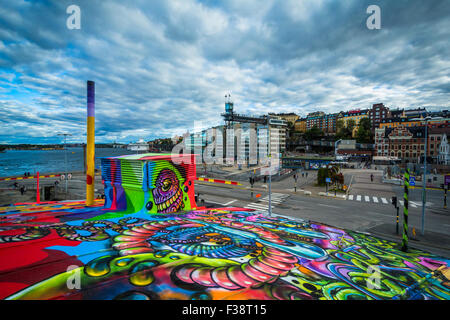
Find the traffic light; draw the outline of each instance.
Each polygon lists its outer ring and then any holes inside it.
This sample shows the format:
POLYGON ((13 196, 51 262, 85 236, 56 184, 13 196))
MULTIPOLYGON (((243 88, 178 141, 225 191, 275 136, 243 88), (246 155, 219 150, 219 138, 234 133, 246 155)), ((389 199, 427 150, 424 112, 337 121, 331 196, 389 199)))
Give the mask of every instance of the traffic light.
POLYGON ((397 198, 398 197, 394 196, 392 198, 392 205, 394 205, 394 207, 397 207, 397 198))

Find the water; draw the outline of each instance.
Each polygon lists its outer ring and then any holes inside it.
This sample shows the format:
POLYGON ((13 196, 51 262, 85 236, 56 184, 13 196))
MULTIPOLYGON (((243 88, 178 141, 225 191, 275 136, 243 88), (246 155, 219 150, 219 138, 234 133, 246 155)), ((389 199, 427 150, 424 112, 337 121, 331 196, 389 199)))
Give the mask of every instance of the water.
MULTIPOLYGON (((41 174, 53 172, 65 172, 65 154, 67 151, 67 167, 68 172, 83 171, 84 160, 83 159, 83 148, 67 148, 67 150, 21 150, 7 151, 4 153, 0 153, 0 177, 12 176, 17 175, 23 175, 26 171, 35 174, 38 170, 41 174)), ((116 156, 130 154, 135 154, 136 152, 120 148, 96 148, 95 153, 95 167, 100 170, 100 161, 99 157, 116 156)))

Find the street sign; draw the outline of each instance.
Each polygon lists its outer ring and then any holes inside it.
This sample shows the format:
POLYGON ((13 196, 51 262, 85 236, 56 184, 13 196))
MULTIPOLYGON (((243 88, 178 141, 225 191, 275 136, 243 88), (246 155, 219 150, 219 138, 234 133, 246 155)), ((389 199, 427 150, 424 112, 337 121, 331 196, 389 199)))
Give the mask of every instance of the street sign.
POLYGON ((331 178, 326 178, 326 182, 329 183, 331 183, 331 178))
POLYGON ((409 184, 411 186, 415 186, 415 177, 410 177, 409 184))
POLYGON ((444 184, 446 185, 450 185, 450 175, 445 175, 445 179, 444 184))

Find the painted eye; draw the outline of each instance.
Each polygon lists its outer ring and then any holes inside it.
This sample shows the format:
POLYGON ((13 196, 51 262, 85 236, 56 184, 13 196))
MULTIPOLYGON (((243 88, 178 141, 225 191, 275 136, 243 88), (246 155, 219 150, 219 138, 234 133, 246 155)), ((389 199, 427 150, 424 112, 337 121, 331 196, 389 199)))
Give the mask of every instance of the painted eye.
POLYGON ((162 186, 162 190, 164 191, 168 191, 170 189, 171 185, 171 181, 169 179, 165 179, 163 182, 162 186))

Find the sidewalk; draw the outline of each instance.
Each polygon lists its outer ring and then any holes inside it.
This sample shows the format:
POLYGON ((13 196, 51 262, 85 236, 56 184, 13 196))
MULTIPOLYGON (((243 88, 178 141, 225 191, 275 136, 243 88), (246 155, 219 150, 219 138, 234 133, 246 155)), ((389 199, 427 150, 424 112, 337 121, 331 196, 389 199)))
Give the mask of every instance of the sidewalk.
MULTIPOLYGON (((412 228, 409 228, 408 233, 409 236, 408 247, 418 249, 439 255, 450 258, 450 235, 425 230, 425 235, 421 236, 420 230, 416 230, 416 234, 413 238, 412 232, 412 228)), ((399 235, 396 234, 396 224, 383 224, 367 229, 367 232, 385 239, 399 243, 402 243, 402 225, 399 226, 399 235)))

